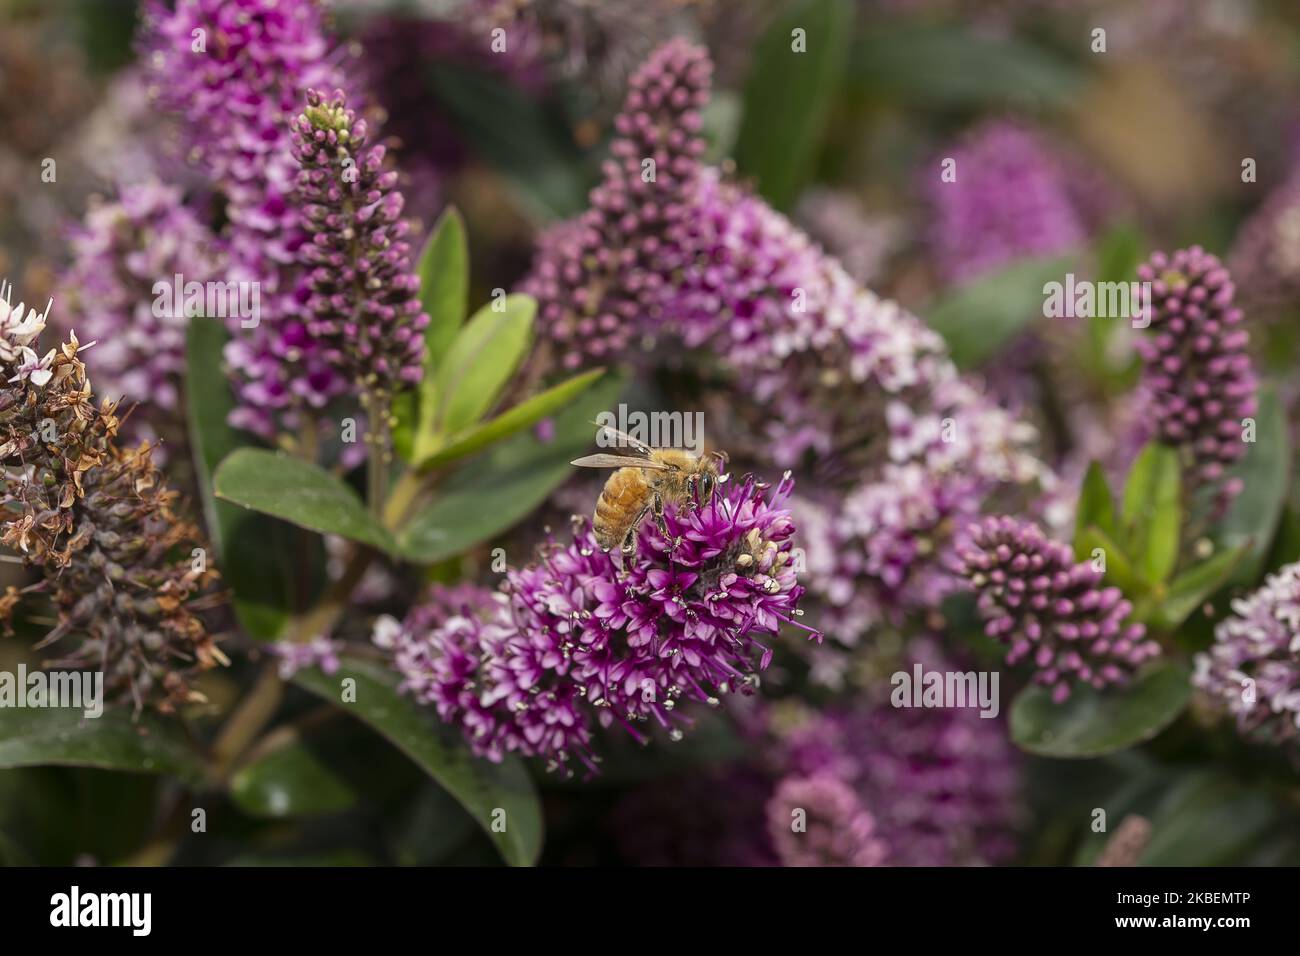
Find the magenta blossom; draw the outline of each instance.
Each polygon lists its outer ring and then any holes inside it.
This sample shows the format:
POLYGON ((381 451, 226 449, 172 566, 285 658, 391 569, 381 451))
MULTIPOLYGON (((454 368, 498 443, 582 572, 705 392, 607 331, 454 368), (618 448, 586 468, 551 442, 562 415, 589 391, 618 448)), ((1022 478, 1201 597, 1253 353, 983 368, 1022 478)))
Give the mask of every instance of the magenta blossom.
POLYGON ((960 553, 960 570, 976 594, 987 634, 1010 645, 1007 664, 1027 662, 1035 669, 1034 681, 1051 688, 1054 701, 1066 700, 1075 684, 1086 684, 1098 689, 1126 682, 1138 667, 1162 653, 1159 644, 1147 638, 1144 625, 1126 621, 1133 608, 1117 587, 1103 587, 1103 574, 1086 562, 1075 562, 1069 546, 1047 539, 1037 526, 1006 517, 990 517, 970 529, 970 544, 960 553))
POLYGON ((483 594, 478 606, 446 619, 445 603, 431 611, 417 606, 402 625, 386 621, 376 639, 391 649, 404 686, 420 701, 434 704, 444 720, 460 726, 477 753, 499 760, 506 751, 545 758, 552 767, 567 767, 574 758, 594 773, 593 729, 619 724, 640 741, 646 739, 639 725, 656 724, 675 740, 691 722, 678 708, 689 700, 716 706, 727 692, 750 692, 773 654, 769 643, 783 624, 795 624, 803 588, 798 584, 793 559, 793 522, 782 505, 793 485, 788 477, 773 490, 752 481, 722 484, 709 502, 663 515, 667 538, 652 519, 640 525, 637 553, 627 557, 599 549, 588 523, 579 525, 572 543, 544 545, 537 563, 510 573, 500 592, 483 594))

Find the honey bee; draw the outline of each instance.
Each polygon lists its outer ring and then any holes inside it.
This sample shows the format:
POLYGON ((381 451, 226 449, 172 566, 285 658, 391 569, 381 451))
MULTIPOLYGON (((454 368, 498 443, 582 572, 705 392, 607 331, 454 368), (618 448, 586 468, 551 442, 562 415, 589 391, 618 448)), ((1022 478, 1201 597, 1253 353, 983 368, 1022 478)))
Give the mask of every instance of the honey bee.
POLYGON ((601 432, 627 454, 595 454, 574 460, 571 464, 580 467, 617 469, 608 479, 597 501, 593 518, 593 530, 598 544, 606 553, 618 545, 626 556, 635 552, 636 532, 646 515, 653 513, 661 531, 668 537, 663 515, 665 504, 672 503, 680 507, 710 501, 727 457, 718 451, 700 457, 681 449, 654 448, 613 427, 600 426, 601 432))

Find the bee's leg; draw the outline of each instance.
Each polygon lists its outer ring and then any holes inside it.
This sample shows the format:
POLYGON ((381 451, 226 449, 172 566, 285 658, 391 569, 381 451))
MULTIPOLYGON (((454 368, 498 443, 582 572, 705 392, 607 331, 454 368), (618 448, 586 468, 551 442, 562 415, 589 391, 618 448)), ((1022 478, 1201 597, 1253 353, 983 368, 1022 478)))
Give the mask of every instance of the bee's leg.
POLYGON ((680 543, 680 538, 670 538, 664 517, 664 502, 660 495, 656 493, 653 498, 653 510, 659 531, 665 539, 669 541, 673 551, 680 543))
POLYGON ((622 553, 626 556, 630 556, 636 552, 638 531, 641 523, 645 516, 648 507, 640 512, 629 528, 622 545, 622 553))

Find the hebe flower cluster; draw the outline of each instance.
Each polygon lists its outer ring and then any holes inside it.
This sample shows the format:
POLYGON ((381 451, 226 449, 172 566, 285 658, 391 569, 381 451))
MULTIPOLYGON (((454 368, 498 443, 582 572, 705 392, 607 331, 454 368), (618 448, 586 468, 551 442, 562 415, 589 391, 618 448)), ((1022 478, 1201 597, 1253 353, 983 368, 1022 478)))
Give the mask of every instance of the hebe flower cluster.
POLYGON ((1277 188, 1241 228, 1228 258, 1227 264, 1254 316, 1259 313, 1275 317, 1300 296, 1300 176, 1294 176, 1277 188))
MULTIPOLYGON (((971 708, 896 708, 869 695, 816 713, 780 732, 775 758, 784 779, 768 808, 770 833, 787 864, 831 860, 820 847, 833 846, 841 864, 913 866, 991 865, 1014 856, 1021 803, 1019 764, 1003 725, 971 708), (791 830, 791 807, 807 810, 808 831, 801 834, 791 830)), ((945 671, 954 666, 928 641, 918 640, 909 647, 908 667, 917 661, 930 671, 945 671)))
POLYGON ((932 166, 927 166, 926 191, 933 211, 929 241, 939 273, 949 282, 962 282, 1020 258, 1066 252, 1086 238, 1086 225, 1069 187, 1070 178, 1060 162, 1032 131, 1014 121, 998 120, 977 126, 935 162, 951 162, 952 177, 931 175, 932 166))
MULTIPOLYGON (((864 534, 884 534, 901 544, 887 556, 866 554, 849 562, 893 568, 885 590, 899 596, 903 578, 918 577, 910 594, 929 594, 952 580, 947 570, 927 571, 949 546, 943 516, 957 499, 978 501, 1002 482, 1025 483, 1043 474, 1043 466, 1024 451, 1034 435, 960 377, 938 335, 896 304, 859 287, 836 261, 764 201, 699 161, 698 109, 707 99, 707 61, 702 50, 677 40, 659 49, 638 73, 617 126, 621 134, 587 213, 543 238, 526 289, 540 298, 542 329, 570 366, 602 360, 646 336, 681 342, 694 353, 718 357, 705 371, 722 385, 725 431, 718 439, 730 451, 794 467, 813 459, 820 483, 868 502, 874 517, 863 522, 864 534), (652 158, 673 174, 645 184, 638 161, 652 158), (925 468, 925 489, 900 468, 925 468), (909 542, 930 535, 933 544, 909 542)), ((854 537, 847 547, 871 551, 871 543, 854 537)))
POLYGON ((1087 562, 1076 563, 1068 545, 1048 540, 1037 526, 1006 517, 989 517, 969 530, 970 542, 960 553, 960 570, 976 594, 987 634, 1010 645, 1007 664, 1027 662, 1035 669, 1034 681, 1051 688, 1054 701, 1064 701, 1077 683, 1099 688, 1126 682, 1137 667, 1161 654, 1159 643, 1147 638, 1143 624, 1126 622, 1133 608, 1116 587, 1103 587, 1103 574, 1087 562))
POLYGON ((544 546, 538 563, 510 572, 503 590, 448 618, 445 598, 415 609, 401 626, 389 620, 377 631, 376 641, 392 650, 406 687, 418 700, 435 705, 443 719, 461 727, 476 752, 498 760, 506 751, 546 758, 554 768, 576 760, 594 772, 596 760, 591 745, 593 726, 620 724, 640 740, 638 725, 654 723, 676 738, 689 721, 676 708, 687 699, 716 705, 724 692, 750 690, 772 653, 762 641, 796 618, 801 594, 792 558, 794 525, 782 504, 792 488, 788 478, 773 490, 752 482, 723 484, 706 504, 664 513, 666 538, 652 520, 641 524, 637 555, 625 557, 600 550, 588 525, 578 526, 572 543, 544 546))
POLYGON ((1242 732, 1254 732, 1278 742, 1295 740, 1300 734, 1300 563, 1292 563, 1269 576, 1258 591, 1232 603, 1233 615, 1218 623, 1213 644, 1207 652, 1197 655, 1193 682, 1236 718, 1242 732))
MULTIPOLYGON (((96 406, 76 336, 41 357, 34 348, 48 316, 10 306, 6 288, 0 290, 0 422, 6 440, 0 446, 0 461, 5 466, 3 542, 45 575, 39 589, 49 593, 58 611, 57 623, 40 647, 77 635, 82 642, 52 665, 103 670, 107 692, 132 699, 138 711, 147 701, 167 711, 199 697, 188 684, 192 674, 226 661, 195 611, 214 602, 215 570, 208 565, 199 531, 174 513, 175 493, 167 488, 146 446, 123 450, 115 441, 119 423, 111 400, 96 406)), ((19 594, 12 588, 0 604, 5 622, 12 616, 19 594)))
MULTIPOLYGON (((1249 336, 1242 326, 1243 312, 1234 306, 1235 285, 1217 258, 1197 246, 1168 255, 1159 251, 1137 270, 1139 279, 1151 283, 1153 306, 1149 333, 1136 343, 1143 361, 1142 387, 1151 399, 1150 411, 1160 441, 1186 449, 1192 460, 1191 484, 1195 487, 1220 484, 1226 468, 1244 456, 1243 419, 1255 414, 1257 382, 1247 347, 1249 336)), ((1225 484, 1220 491, 1225 499, 1239 494, 1240 484, 1225 484)))
POLYGON ((580 217, 547 231, 539 241, 539 258, 522 290, 538 298, 540 321, 557 350, 560 364, 568 369, 622 357, 637 334, 648 330, 663 312, 661 297, 683 255, 673 247, 675 232, 689 213, 689 196, 704 150, 699 109, 707 103, 711 64, 703 50, 679 39, 666 43, 633 75, 624 109, 615 122, 617 135, 604 166, 603 182, 591 193, 591 208, 580 217))
POLYGON ((781 781, 767 806, 769 834, 782 865, 800 867, 867 867, 883 865, 889 851, 878 835, 875 819, 860 803, 856 794, 847 784, 831 774, 820 774, 809 777, 789 777, 781 781))
POLYGON ((156 0, 146 5, 143 51, 154 81, 150 92, 163 107, 182 117, 187 156, 224 196, 231 280, 259 283, 261 308, 267 319, 245 329, 237 317, 230 322, 233 337, 226 350, 226 360, 235 376, 240 406, 232 414, 233 423, 270 438, 280 425, 296 426, 302 408, 320 408, 347 390, 348 380, 329 363, 320 344, 310 334, 298 284, 297 251, 305 239, 300 211, 292 199, 297 176, 290 127, 310 89, 333 89, 342 85, 342 75, 323 29, 320 5, 310 0, 178 0, 174 10, 156 0))
POLYGON ((145 402, 166 412, 177 412, 185 358, 186 330, 190 316, 174 314, 169 293, 166 308, 155 308, 155 284, 163 280, 170 289, 174 275, 181 274, 186 281, 204 282, 218 275, 223 267, 222 251, 213 235, 184 204, 181 189, 152 180, 123 187, 115 200, 95 203, 71 236, 73 263, 59 286, 70 296, 70 324, 96 343, 95 361, 96 389, 103 395, 128 402, 145 402))
POLYGON ((384 168, 385 146, 369 144, 367 124, 348 108, 342 90, 327 97, 315 89, 307 93, 307 108, 293 121, 294 155, 300 165, 297 194, 308 238, 297 255, 306 268, 308 332, 322 346, 322 357, 371 394, 391 395, 403 384, 420 380, 424 350, 423 330, 430 321, 418 298, 419 281, 410 264, 409 224, 401 219, 403 196, 396 188, 398 173, 384 168))

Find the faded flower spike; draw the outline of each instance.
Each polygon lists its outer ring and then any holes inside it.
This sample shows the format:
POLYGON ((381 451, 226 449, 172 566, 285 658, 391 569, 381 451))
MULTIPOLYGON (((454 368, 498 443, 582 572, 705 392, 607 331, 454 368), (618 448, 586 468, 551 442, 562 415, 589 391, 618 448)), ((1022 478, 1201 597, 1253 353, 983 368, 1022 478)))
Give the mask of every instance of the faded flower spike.
POLYGON ((875 819, 860 803, 856 794, 847 784, 830 774, 820 774, 809 777, 795 776, 781 781, 767 806, 769 835, 782 865, 796 867, 868 867, 884 865, 888 854, 887 845, 878 837, 875 819))
MULTIPOLYGON (((878 864, 882 843, 887 866, 966 866, 999 864, 1013 858, 1022 803, 1019 759, 999 722, 983 718, 971 707, 897 708, 888 700, 866 696, 819 710, 779 733, 784 781, 768 806, 769 830, 786 865, 797 864, 812 847, 805 839, 834 817, 840 831, 855 834, 837 846, 838 856, 856 859, 855 866, 878 864), (807 811, 807 834, 790 834, 790 798, 807 811), (775 832, 778 808, 784 808, 785 835, 775 832), (832 790, 827 778, 843 785, 832 790)), ((921 664, 928 670, 951 670, 955 665, 927 640, 912 640, 903 667, 921 664)))
POLYGON ((1051 688, 1055 702, 1067 700, 1074 685, 1083 684, 1098 688, 1125 683, 1136 668, 1161 654, 1159 644, 1147 638, 1143 624, 1125 622, 1133 608, 1116 587, 1102 587, 1103 574, 1086 562, 1075 563, 1069 546, 1047 539, 1037 526, 1006 517, 990 517, 969 529, 970 545, 960 551, 960 570, 976 594, 987 634, 1010 645, 1007 664, 1029 661, 1036 670, 1034 681, 1051 688))
POLYGON ((709 502, 680 512, 671 506, 663 514, 667 538, 651 520, 640 525, 637 554, 624 556, 599 549, 588 523, 579 524, 572 544, 543 546, 537 563, 511 573, 499 593, 484 592, 451 611, 440 597, 413 610, 403 625, 387 619, 376 634, 376 642, 391 649, 405 688, 422 702, 435 704, 443 720, 459 725, 477 754, 499 760, 507 751, 546 759, 550 767, 570 770, 570 760, 596 772, 592 727, 619 724, 640 741, 647 739, 636 724, 656 723, 675 740, 692 721, 677 706, 690 700, 715 706, 726 691, 750 692, 773 653, 760 639, 774 636, 784 622, 794 624, 802 591, 792 559, 794 525, 782 504, 793 484, 788 477, 773 490, 752 481, 719 487, 709 502))
MULTIPOLYGON (((114 441, 119 425, 111 400, 96 407, 76 336, 36 361, 34 345, 48 315, 10 306, 7 284, 0 287, 0 411, 0 457, 6 470, 2 495, 6 514, 1 541, 44 573, 44 581, 27 590, 49 593, 58 612, 57 623, 38 648, 75 635, 81 644, 49 666, 103 670, 107 691, 129 697, 138 711, 148 701, 166 712, 200 697, 188 684, 193 673, 227 661, 195 612, 216 600, 211 590, 217 576, 208 563, 198 530, 173 513, 175 494, 166 487, 147 446, 124 451, 114 441)), ((7 624, 16 602, 7 598, 0 607, 7 624)))
POLYGON ((429 321, 418 297, 419 281, 410 263, 409 224, 401 219, 403 196, 397 189, 398 172, 385 169, 386 148, 383 144, 370 145, 366 121, 347 108, 342 90, 328 96, 314 90, 307 93, 307 107, 293 122, 294 155, 300 166, 296 193, 309 239, 297 253, 307 271, 309 332, 324 347, 323 357, 371 394, 391 395, 403 384, 420 380, 424 349, 423 331, 429 321))
POLYGON ((1269 576, 1262 587, 1248 597, 1232 602, 1233 615, 1217 624, 1213 646, 1196 657, 1193 685, 1205 691, 1236 718, 1241 732, 1255 732, 1275 742, 1293 741, 1300 736, 1300 563, 1292 563, 1269 576))
MULTIPOLYGON (((1235 286, 1217 258, 1196 246, 1167 255, 1159 251, 1137 270, 1139 280, 1151 283, 1153 305, 1149 333, 1136 343, 1143 361, 1142 387, 1152 398, 1151 406, 1159 440, 1189 451, 1194 465, 1191 476, 1196 486, 1216 485, 1222 480, 1226 468, 1246 454, 1242 437, 1243 419, 1255 414, 1257 382, 1247 347, 1249 337, 1243 326, 1243 312, 1234 305, 1235 286)), ((1239 485, 1224 485, 1221 495, 1228 500, 1240 491, 1239 485)))

